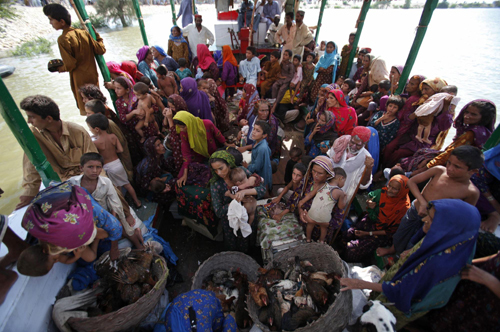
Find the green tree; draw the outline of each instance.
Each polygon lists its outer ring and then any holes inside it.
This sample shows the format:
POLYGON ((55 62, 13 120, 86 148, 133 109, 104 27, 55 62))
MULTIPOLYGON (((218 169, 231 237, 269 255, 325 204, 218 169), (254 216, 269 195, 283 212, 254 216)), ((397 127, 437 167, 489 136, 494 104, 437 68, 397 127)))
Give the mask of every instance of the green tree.
POLYGON ((411 0, 405 0, 405 2, 403 6, 401 7, 404 9, 410 9, 411 7, 411 0))
POLYGON ((115 23, 119 21, 124 28, 130 25, 134 17, 134 11, 133 6, 131 0, 98 0, 95 5, 97 14, 101 16, 105 17, 115 23))
POLYGON ((437 7, 435 8, 445 9, 449 8, 450 4, 445 0, 441 1, 443 2, 438 3, 437 7))

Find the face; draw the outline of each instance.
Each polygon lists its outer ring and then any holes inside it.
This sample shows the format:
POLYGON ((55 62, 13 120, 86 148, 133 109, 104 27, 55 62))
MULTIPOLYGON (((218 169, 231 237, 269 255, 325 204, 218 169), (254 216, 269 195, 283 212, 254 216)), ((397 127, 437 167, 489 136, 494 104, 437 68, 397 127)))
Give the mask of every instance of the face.
POLYGON ((259 107, 258 114, 258 115, 259 120, 264 120, 264 121, 268 119, 269 115, 269 107, 267 104, 263 103, 261 103, 259 107))
POLYGON ((362 148, 364 147, 364 143, 359 138, 355 136, 351 136, 351 139, 349 143, 349 148, 352 153, 356 153, 357 152, 362 148))
POLYGON ((178 124, 176 124, 176 128, 177 128, 182 132, 187 132, 187 126, 178 124))
POLYGON ((349 90, 349 85, 347 83, 343 83, 342 86, 342 88, 341 88, 344 93, 347 93, 349 90))
POLYGON ((326 125, 327 121, 326 123, 326 117, 323 113, 323 115, 320 115, 318 119, 318 123, 321 127, 322 126, 326 125))
POLYGON ((429 231, 432 224, 435 213, 435 209, 433 206, 432 208, 427 210, 427 215, 422 218, 423 223, 424 222, 423 230, 426 234, 429 231))
POLYGON ((82 100, 84 104, 91 100, 91 99, 84 94, 82 93, 80 93, 80 94, 82 98, 82 100))
POLYGON ((361 54, 357 57, 357 62, 358 66, 362 65, 364 60, 364 56, 365 55, 361 54))
POLYGON ((92 180, 96 180, 99 176, 102 170, 103 166, 101 162, 96 160, 91 160, 86 163, 82 166, 80 166, 80 168, 85 177, 90 179, 92 180))
POLYGON ((329 108, 334 107, 339 107, 340 105, 338 101, 334 95, 335 94, 329 93, 326 101, 329 108))
POLYGON ((363 65, 365 68, 369 66, 370 64, 370 57, 366 55, 365 55, 363 59, 363 65))
POLYGON ((398 110, 398 106, 396 104, 392 103, 391 103, 387 105, 386 110, 386 114, 390 116, 393 116, 397 114, 398 110))
POLYGON ((225 179, 228 177, 230 169, 228 165, 225 163, 221 161, 217 161, 211 164, 211 166, 217 175, 223 179, 225 179))
POLYGON ((308 63, 312 63, 314 59, 312 55, 308 55, 306 59, 306 60, 308 63))
POLYGON ((87 117, 96 113, 94 113, 94 112, 86 107, 85 108, 86 115, 87 117))
POLYGON ((275 17, 274 19, 274 23, 277 27, 279 25, 280 19, 279 17, 275 17))
POLYGON ((393 180, 389 182, 387 186, 387 193, 388 197, 396 197, 401 189, 401 183, 395 180, 393 180))
POLYGON ((154 60, 153 53, 151 50, 151 48, 147 55, 145 59, 146 61, 151 62, 154 60))
POLYGON ((312 169, 312 173, 313 181, 316 183, 322 183, 326 182, 326 181, 329 176, 329 175, 323 168, 318 165, 314 164, 312 169))
POLYGON ((247 96, 246 92, 243 90, 242 93, 242 97, 244 100, 247 96))
POLYGON ((296 58, 294 58, 293 61, 294 66, 297 67, 300 65, 300 61, 296 58))
POLYGON ((429 97, 435 94, 435 91, 428 85, 424 83, 423 85, 422 83, 422 93, 423 95, 427 95, 429 97))
POLYGON ((339 77, 336 82, 336 84, 339 84, 337 85, 342 86, 344 82, 344 79, 341 77, 339 77))
POLYGON ((29 111, 26 111, 27 117, 27 122, 32 125, 36 128, 40 130, 47 128, 47 126, 51 123, 52 117, 49 116, 44 119, 43 120, 41 116, 29 111))
POLYGON ((175 106, 174 104, 169 101, 168 102, 168 109, 169 107, 172 111, 176 111, 175 106))
POLYGON ((159 155, 163 155, 166 151, 166 150, 161 141, 162 140, 156 140, 154 144, 155 152, 159 155))
POLYGON ((59 30, 64 28, 65 24, 64 20, 59 20, 59 21, 49 16, 48 15, 49 21, 49 22, 55 30, 59 30))
POLYGON ((195 23, 198 27, 199 26, 202 24, 202 18, 195 18, 195 23))
POLYGON ((115 81, 114 86, 115 92, 118 97, 122 97, 129 94, 129 89, 127 88, 125 88, 120 84, 116 82, 115 81))
POLYGON ((457 179, 467 177, 470 172, 471 176, 474 172, 474 170, 469 170, 466 164, 458 159, 455 155, 450 155, 446 164, 446 170, 449 177, 457 179))
POLYGON ((326 46, 326 42, 324 41, 323 40, 320 44, 320 48, 321 50, 325 50, 326 46))
POLYGON ((154 58, 156 58, 160 55, 158 51, 153 47, 151 49, 151 54, 152 54, 154 58))
POLYGON ((249 62, 253 57, 253 53, 251 51, 247 50, 245 54, 246 56, 246 58, 249 62))
POLYGON ((87 128, 88 126, 89 130, 92 134, 97 136, 99 133, 97 129, 98 128, 93 128, 90 126, 91 125, 87 123, 87 128))
POLYGON ((285 61, 285 62, 289 60, 290 58, 290 54, 289 56, 288 52, 284 52, 283 55, 283 61, 285 61))
POLYGON ((275 62, 279 59, 277 58, 272 55, 271 54, 270 60, 271 62, 275 62))
POLYGON ((137 99, 141 100, 145 100, 143 99, 147 98, 147 94, 142 94, 138 92, 134 91, 134 93, 137 98, 137 99))
POLYGON ((290 157, 291 160, 297 163, 301 158, 301 156, 297 156, 293 157, 290 157))
POLYGON ((291 25, 293 20, 292 17, 291 17, 287 15, 286 17, 285 15, 285 20, 288 25, 291 25))
POLYGON ((326 45, 326 52, 328 53, 332 53, 335 49, 334 45, 331 43, 330 43, 326 45))
POLYGON ((399 81, 400 76, 401 76, 398 70, 394 67, 392 67, 390 72, 390 76, 393 80, 394 81, 399 81))
POLYGON ((414 93, 419 90, 419 85, 420 81, 418 79, 412 78, 411 78, 408 83, 406 87, 407 92, 410 93, 414 93))
POLYGON ((240 119, 240 126, 243 126, 241 127, 248 125, 248 121, 246 119, 242 119, 241 121, 240 119))
POLYGON ((325 88, 321 88, 319 91, 319 97, 321 98, 325 98, 327 96, 328 92, 329 91, 325 88))
POLYGON ((199 89, 200 91, 204 91, 208 96, 209 92, 208 83, 205 83, 201 85, 199 89))
POLYGON ((349 44, 353 44, 355 39, 355 35, 350 35, 349 38, 349 44))
POLYGON ((180 34, 180 30, 178 28, 174 28, 172 31, 172 35, 175 37, 178 37, 180 34))
POLYGON ((259 125, 254 125, 254 127, 252 133, 252 140, 257 141, 259 141, 265 138, 268 135, 265 135, 262 129, 259 125))
POLYGON ((297 13, 296 14, 296 22, 302 22, 303 20, 303 16, 301 14, 297 13))
POLYGON ((482 116, 480 110, 475 106, 470 105, 464 112, 464 124, 469 125, 474 125, 478 124, 481 120, 482 116))

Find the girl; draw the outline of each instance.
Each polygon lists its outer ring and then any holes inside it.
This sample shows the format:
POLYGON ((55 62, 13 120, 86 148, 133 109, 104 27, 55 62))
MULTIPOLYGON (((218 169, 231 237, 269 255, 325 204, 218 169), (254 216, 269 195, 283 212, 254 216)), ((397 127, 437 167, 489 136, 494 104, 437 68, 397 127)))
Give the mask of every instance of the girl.
POLYGON ((316 99, 320 88, 324 83, 329 84, 335 82, 337 67, 340 61, 338 53, 337 46, 333 41, 329 41, 326 46, 326 53, 321 57, 319 61, 316 65, 315 73, 314 74, 315 82, 311 92, 311 100, 316 99))
POLYGON ((305 147, 310 149, 309 150, 308 156, 314 157, 323 154, 318 145, 324 141, 328 142, 333 141, 336 137, 335 133, 333 130, 335 123, 335 118, 331 111, 326 111, 317 115, 317 123, 312 132, 305 138, 304 143, 305 147))
POLYGON ((240 102, 240 106, 242 106, 241 114, 239 113, 237 120, 238 122, 243 118, 247 119, 252 111, 253 111, 255 104, 257 104, 260 100, 259 94, 255 86, 251 84, 245 83, 243 87, 243 90, 244 94, 241 98, 245 100, 243 106, 240 102))

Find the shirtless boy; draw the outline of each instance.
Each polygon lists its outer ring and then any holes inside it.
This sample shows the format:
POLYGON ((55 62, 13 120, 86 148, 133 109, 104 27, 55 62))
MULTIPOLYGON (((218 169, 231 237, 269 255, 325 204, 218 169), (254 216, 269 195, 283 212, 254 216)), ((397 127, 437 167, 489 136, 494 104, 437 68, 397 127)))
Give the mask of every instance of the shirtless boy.
POLYGON ((168 97, 173 94, 178 94, 178 90, 177 85, 175 81, 175 79, 168 75, 169 73, 168 69, 164 65, 160 65, 157 69, 158 79, 158 88, 159 86, 158 93, 163 97, 168 97))
POLYGON ((476 204, 480 195, 479 191, 470 180, 471 176, 480 168, 484 161, 482 152, 478 148, 467 145, 456 148, 451 154, 447 162, 446 167, 438 166, 432 168, 412 178, 408 181, 408 185, 416 200, 412 202, 412 205, 403 218, 399 227, 393 238, 394 245, 390 248, 377 248, 377 255, 382 256, 395 253, 399 254, 415 245, 409 242, 413 236, 423 225, 422 219, 427 213, 427 206, 429 201, 444 199, 460 199, 472 205, 476 204), (418 188, 418 184, 430 180, 421 193, 418 188))
POLYGON ((138 100, 137 110, 135 110, 135 114, 139 120, 135 127, 136 131, 138 132, 141 137, 140 143, 144 143, 145 139, 144 133, 142 129, 143 127, 147 127, 151 121, 155 121, 153 117, 154 109, 153 111, 152 104, 156 104, 152 96, 148 94, 149 90, 148 86, 141 82, 139 82, 134 85, 133 90, 138 100))

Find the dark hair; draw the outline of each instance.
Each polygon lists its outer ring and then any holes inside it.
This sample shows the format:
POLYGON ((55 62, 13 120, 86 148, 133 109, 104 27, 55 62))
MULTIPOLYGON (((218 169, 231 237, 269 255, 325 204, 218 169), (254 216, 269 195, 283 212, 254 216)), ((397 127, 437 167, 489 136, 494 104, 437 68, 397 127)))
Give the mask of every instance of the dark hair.
POLYGON ((159 75, 163 75, 163 76, 167 75, 168 71, 168 70, 165 65, 164 66, 163 64, 159 66, 156 70, 156 71, 159 75))
POLYGON ((454 149, 451 154, 451 155, 455 156, 458 160, 466 164, 469 170, 478 169, 483 165, 484 161, 484 156, 480 149, 476 147, 469 145, 464 145, 454 149))
POLYGON ((458 89, 457 86, 453 85, 447 85, 442 88, 441 88, 440 92, 443 92, 452 93, 456 95, 458 93, 458 89))
POLYGON ((378 84, 374 84, 370 86, 370 91, 374 93, 378 91, 378 84))
POLYGON ((355 32, 351 32, 349 35, 349 38, 351 36, 355 36, 357 32, 353 31, 355 32))
POLYGON ((59 4, 48 4, 43 7, 43 12, 45 16, 49 16, 52 18, 58 20, 56 21, 64 20, 67 25, 71 27, 71 16, 68 10, 63 6, 59 4))
POLYGON ((336 178, 338 176, 344 176, 342 177, 347 178, 347 175, 344 169, 340 167, 335 167, 333 170, 335 174, 336 178))
POLYGON ((386 105, 386 109, 389 104, 393 104, 397 106, 399 111, 401 110, 405 103, 402 97, 398 95, 391 95, 387 100, 386 105))
POLYGON ((127 84, 127 80, 122 76, 118 76, 118 77, 114 79, 114 82, 119 84, 125 89, 129 89, 129 85, 127 84))
POLYGON ((388 80, 383 80, 379 82, 378 87, 386 90, 390 90, 391 86, 391 82, 388 80))
POLYGON ((330 43, 334 48, 335 49, 336 48, 335 43, 332 41, 328 41, 330 42, 327 42, 326 46, 328 46, 330 43))
POLYGON ((98 128, 102 130, 107 130, 109 127, 109 121, 106 116, 100 113, 96 113, 96 114, 91 115, 86 118, 86 122, 90 125, 91 128, 98 128))
POLYGON ((53 120, 58 121, 60 120, 60 111, 56 103, 50 98, 46 96, 40 95, 35 95, 33 96, 29 96, 25 98, 21 101, 20 106, 24 111, 28 111, 34 113, 38 115, 43 119, 47 118, 47 116, 51 116, 53 120))
POLYGON ((145 84, 149 87, 151 84, 151 80, 146 76, 142 76, 139 80, 139 82, 141 82, 145 84))
POLYGON ((136 92, 142 94, 147 94, 149 91, 149 86, 142 82, 137 82, 133 87, 134 92, 136 92))
POLYGON ((391 178, 397 175, 404 175, 405 177, 405 171, 400 168, 393 168, 395 169, 391 169, 389 176, 389 182, 391 178))
POLYGON ((309 167, 309 166, 311 162, 314 158, 314 157, 307 155, 303 155, 301 159, 302 164, 306 166, 306 168, 309 167))
POLYGON ((31 246, 26 249, 21 253, 17 262, 17 266, 18 272, 24 275, 35 277, 46 275, 50 270, 48 266, 48 254, 43 251, 43 244, 36 244, 38 245, 31 246))
POLYGON ((366 49, 362 49, 358 52, 358 56, 360 55, 364 55, 369 54, 368 50, 366 49))
POLYGON ((219 149, 216 151, 220 151, 224 150, 233 156, 235 160, 235 165, 240 167, 243 161, 243 156, 242 154, 237 148, 233 147, 223 147, 219 149))
POLYGON ((175 26, 171 29, 177 29, 180 33, 181 31, 180 27, 176 26, 175 26))
POLYGON ((351 88, 351 90, 355 88, 356 85, 353 79, 349 78, 348 78, 343 81, 345 82, 343 83, 348 84, 349 88, 350 90, 351 88))
POLYGON ((282 54, 278 51, 274 51, 270 54, 273 56, 278 59, 280 59, 281 55, 282 54))
POLYGON ((163 192, 164 189, 165 191, 166 186, 165 182, 160 180, 152 180, 150 184, 150 190, 154 193, 158 193, 156 194, 163 192))
POLYGON ((293 168, 294 169, 296 169, 302 173, 302 175, 306 175, 305 174, 307 170, 306 166, 304 164, 300 163, 296 163, 293 168))
POLYGON ((298 157, 302 156, 303 152, 299 147, 292 147, 289 152, 289 157, 292 158, 298 157))
POLYGON ((312 56, 313 60, 316 58, 316 54, 314 52, 310 52, 306 57, 305 60, 307 60, 307 57, 312 56))
POLYGON ((85 104, 85 108, 87 108, 96 114, 99 113, 105 115, 106 109, 106 107, 102 101, 97 99, 94 99, 89 101, 85 104))
POLYGON ((93 84, 85 84, 79 88, 79 92, 83 94, 88 98, 92 100, 98 99, 104 103, 106 103, 107 99, 106 98, 103 94, 99 87, 93 84))
POLYGON ((186 59, 184 58, 179 58, 178 63, 180 67, 186 67, 187 63, 186 59))
POLYGON ((293 59, 298 59, 299 62, 301 62, 301 60, 302 60, 300 55, 297 54, 293 56, 293 59))
POLYGON ((491 124, 492 123, 494 124, 495 119, 496 115, 496 108, 494 104, 490 102, 482 101, 474 101, 468 106, 472 106, 476 107, 480 110, 481 118, 480 123, 479 121, 478 125, 487 126, 491 124))
POLYGON ((255 122, 254 127, 257 126, 259 126, 262 130, 264 135, 270 135, 271 131, 271 127, 267 122, 259 120, 255 122))
POLYGON ((213 76, 211 72, 209 71, 207 71, 203 73, 202 78, 205 79, 213 79, 213 76))
POLYGON ((231 181, 231 182, 235 183, 236 182, 242 181, 247 178, 245 171, 241 168, 237 167, 230 171, 229 177, 231 181))
POLYGON ((256 48, 253 46, 248 46, 246 50, 246 51, 250 51, 255 57, 257 54, 256 48))
POLYGON ((288 50, 283 51, 289 55, 289 57, 292 57, 293 56, 293 52, 291 50, 287 49, 288 50))
POLYGON ((294 13, 292 12, 288 12, 285 14, 285 18, 287 16, 293 19, 294 19, 294 13))
POLYGON ((198 90, 202 85, 204 85, 206 83, 208 83, 208 81, 204 79, 199 79, 197 83, 198 90))
POLYGON ((94 152, 90 152, 82 155, 80 159, 80 164, 82 167, 87 163, 90 161, 97 161, 101 162, 102 165, 104 165, 104 161, 103 156, 98 153, 94 152))
POLYGON ((173 121, 175 125, 185 126, 187 125, 183 122, 179 120, 175 119, 173 119, 173 121))

